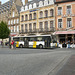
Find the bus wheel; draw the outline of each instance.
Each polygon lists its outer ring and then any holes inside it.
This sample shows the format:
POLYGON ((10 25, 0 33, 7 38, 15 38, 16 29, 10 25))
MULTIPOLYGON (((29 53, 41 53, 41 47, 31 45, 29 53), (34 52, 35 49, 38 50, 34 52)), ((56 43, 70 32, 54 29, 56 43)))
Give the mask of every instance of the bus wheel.
POLYGON ((22 44, 18 47, 23 48, 23 45, 22 44))
POLYGON ((41 45, 39 45, 39 48, 42 49, 44 47, 41 45))

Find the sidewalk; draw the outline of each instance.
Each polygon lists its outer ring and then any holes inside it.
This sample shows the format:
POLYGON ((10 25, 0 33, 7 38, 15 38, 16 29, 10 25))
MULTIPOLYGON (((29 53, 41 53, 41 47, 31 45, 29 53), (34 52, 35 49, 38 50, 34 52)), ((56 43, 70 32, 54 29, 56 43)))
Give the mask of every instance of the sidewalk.
POLYGON ((75 75, 75 55, 72 55, 67 62, 63 67, 61 70, 60 69, 56 75, 75 75))

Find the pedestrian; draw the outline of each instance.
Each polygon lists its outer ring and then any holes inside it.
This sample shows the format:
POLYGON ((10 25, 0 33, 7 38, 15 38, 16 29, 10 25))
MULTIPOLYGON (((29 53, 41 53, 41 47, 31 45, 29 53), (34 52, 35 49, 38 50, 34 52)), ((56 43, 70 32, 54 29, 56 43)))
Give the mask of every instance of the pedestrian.
POLYGON ((14 40, 14 46, 13 44, 15 50, 16 48, 16 42, 14 40))
POLYGON ((9 43, 9 47, 11 50, 11 40, 9 43))
POLYGON ((14 41, 12 39, 11 46, 12 50, 14 47, 14 41))
POLYGON ((70 39, 68 42, 68 48, 70 48, 70 39))

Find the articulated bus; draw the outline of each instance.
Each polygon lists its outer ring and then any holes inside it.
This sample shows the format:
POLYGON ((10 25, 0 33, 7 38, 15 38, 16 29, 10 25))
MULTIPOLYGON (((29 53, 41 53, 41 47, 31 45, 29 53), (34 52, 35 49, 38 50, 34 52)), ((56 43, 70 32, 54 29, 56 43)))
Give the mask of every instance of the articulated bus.
POLYGON ((13 37, 14 42, 15 40, 16 42, 16 47, 17 47, 24 48, 22 47, 29 48, 41 48, 39 49, 44 48, 55 48, 57 45, 56 39, 55 35, 33 35, 29 36, 21 36, 15 37, 17 36, 13 37))

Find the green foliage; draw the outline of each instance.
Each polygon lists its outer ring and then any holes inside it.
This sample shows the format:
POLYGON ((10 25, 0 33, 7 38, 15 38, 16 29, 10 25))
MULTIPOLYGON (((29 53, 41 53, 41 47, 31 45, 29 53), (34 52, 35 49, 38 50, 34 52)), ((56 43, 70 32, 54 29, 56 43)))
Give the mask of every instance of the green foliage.
POLYGON ((0 24, 0 39, 4 39, 9 37, 10 33, 10 31, 6 23, 2 21, 0 24))

